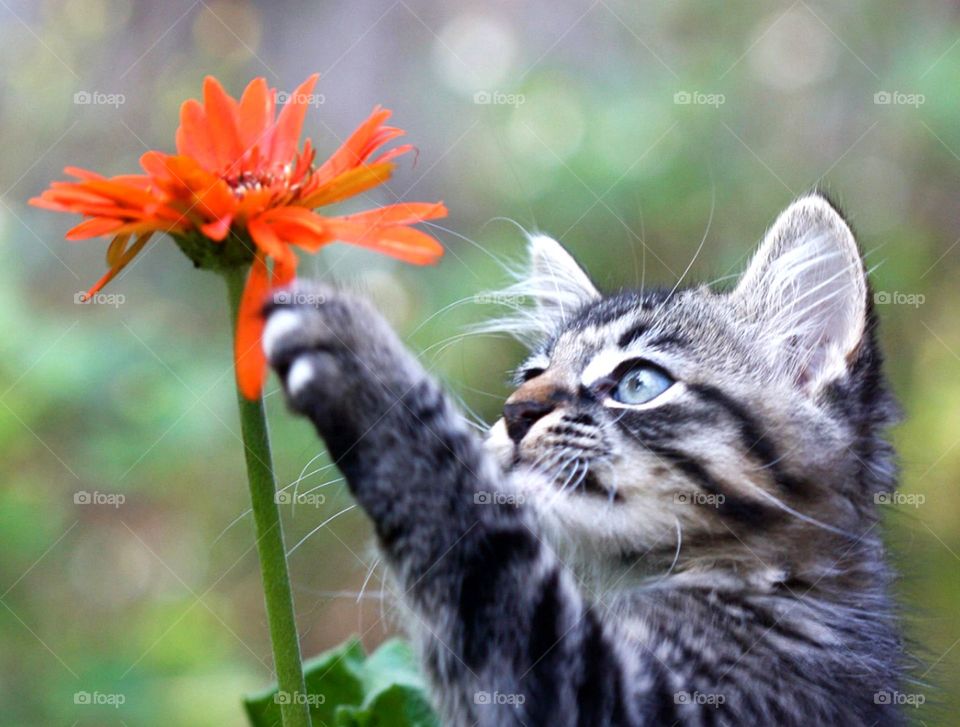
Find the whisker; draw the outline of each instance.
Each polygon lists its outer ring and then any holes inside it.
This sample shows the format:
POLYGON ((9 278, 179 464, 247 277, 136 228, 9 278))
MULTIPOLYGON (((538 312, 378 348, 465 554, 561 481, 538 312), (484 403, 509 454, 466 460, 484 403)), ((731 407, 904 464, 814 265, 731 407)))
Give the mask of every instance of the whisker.
POLYGON ((359 602, 362 598, 369 582, 376 568, 382 560, 379 556, 374 561, 370 567, 355 601, 359 602))
POLYGON ((230 529, 248 515, 252 513, 252 508, 248 508, 238 516, 229 524, 224 529, 214 540, 209 547, 212 548, 219 540, 223 538, 230 529))
POLYGON ((322 522, 322 523, 312 530, 287 552, 287 556, 288 558, 305 542, 312 536, 335 519, 358 506, 356 504, 352 504, 322 522))

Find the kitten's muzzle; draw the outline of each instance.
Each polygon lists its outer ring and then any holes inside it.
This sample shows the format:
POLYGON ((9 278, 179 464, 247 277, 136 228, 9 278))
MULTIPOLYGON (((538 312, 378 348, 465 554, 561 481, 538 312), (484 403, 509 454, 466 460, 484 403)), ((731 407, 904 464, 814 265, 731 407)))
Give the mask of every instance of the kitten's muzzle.
POLYGON ((573 397, 572 393, 560 386, 548 375, 541 375, 523 384, 505 402, 503 413, 508 436, 514 443, 519 444, 535 423, 564 403, 571 401, 573 397))
POLYGON ((527 400, 505 404, 503 413, 508 435, 515 443, 519 443, 529 431, 536 422, 556 408, 556 403, 527 400))

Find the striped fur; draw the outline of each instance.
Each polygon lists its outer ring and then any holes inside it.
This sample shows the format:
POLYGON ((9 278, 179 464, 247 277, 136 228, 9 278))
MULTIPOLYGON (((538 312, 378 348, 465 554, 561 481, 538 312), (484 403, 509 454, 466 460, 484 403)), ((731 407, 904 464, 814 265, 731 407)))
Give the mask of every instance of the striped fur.
POLYGON ((882 434, 897 412, 883 381, 865 272, 848 226, 824 199, 814 196, 798 201, 777 220, 738 287, 726 294, 698 288, 601 295, 568 253, 546 237, 533 240, 531 278, 515 287, 535 303, 529 311, 515 311, 507 324, 533 347, 510 402, 540 402, 520 428, 498 421, 484 444, 475 437, 442 391, 368 304, 332 290, 313 290, 316 307, 277 302, 270 307, 264 346, 294 410, 311 418, 376 529, 379 544, 411 610, 410 620, 445 723, 453 725, 579 725, 900 724, 901 713, 881 695, 901 689, 903 661, 873 497, 895 487, 893 455, 882 434), (648 403, 624 405, 613 393, 618 373, 642 359, 669 373, 676 382, 648 403))

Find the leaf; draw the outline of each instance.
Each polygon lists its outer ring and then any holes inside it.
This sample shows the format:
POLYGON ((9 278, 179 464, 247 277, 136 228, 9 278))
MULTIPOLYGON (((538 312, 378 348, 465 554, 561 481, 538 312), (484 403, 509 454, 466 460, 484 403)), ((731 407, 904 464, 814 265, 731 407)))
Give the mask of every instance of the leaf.
POLYGON ((378 693, 368 706, 355 711, 351 717, 352 721, 345 721, 337 727, 439 727, 439 721, 435 715, 423 690, 412 686, 394 684, 378 693))
MULTIPOLYGON (((366 656, 358 640, 354 639, 304 663, 307 695, 291 697, 305 700, 309 705, 314 727, 438 727, 439 722, 428 700, 425 681, 419 672, 411 647, 400 639, 387 641, 370 656, 366 656)), ((275 687, 245 699, 245 707, 251 724, 255 727, 278 727, 281 722, 280 695, 275 687)))

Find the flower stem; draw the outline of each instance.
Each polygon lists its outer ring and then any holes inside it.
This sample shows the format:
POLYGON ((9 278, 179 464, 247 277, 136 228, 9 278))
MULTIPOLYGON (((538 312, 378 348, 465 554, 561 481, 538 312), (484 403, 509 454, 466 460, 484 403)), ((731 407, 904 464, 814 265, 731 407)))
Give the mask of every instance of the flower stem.
MULTIPOLYGON (((257 546, 275 666, 279 690, 294 697, 280 704, 284 727, 310 727, 311 721, 306 700, 297 696, 306 694, 280 515, 275 496, 276 490, 268 432, 262 398, 250 402, 238 390, 237 394, 251 500, 256 529, 257 546)), ((223 271, 227 285, 233 322, 236 327, 238 309, 246 277, 246 266, 223 271)))

